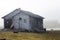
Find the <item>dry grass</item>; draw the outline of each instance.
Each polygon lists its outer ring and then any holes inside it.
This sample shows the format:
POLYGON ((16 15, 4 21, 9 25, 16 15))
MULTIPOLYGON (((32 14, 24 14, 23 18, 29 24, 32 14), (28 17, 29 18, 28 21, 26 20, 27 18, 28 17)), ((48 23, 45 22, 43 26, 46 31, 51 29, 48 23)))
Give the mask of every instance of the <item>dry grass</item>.
POLYGON ((0 32, 0 39, 6 38, 6 40, 60 40, 60 31, 51 31, 53 32, 41 33, 33 33, 21 32, 17 33, 9 32, 0 32))

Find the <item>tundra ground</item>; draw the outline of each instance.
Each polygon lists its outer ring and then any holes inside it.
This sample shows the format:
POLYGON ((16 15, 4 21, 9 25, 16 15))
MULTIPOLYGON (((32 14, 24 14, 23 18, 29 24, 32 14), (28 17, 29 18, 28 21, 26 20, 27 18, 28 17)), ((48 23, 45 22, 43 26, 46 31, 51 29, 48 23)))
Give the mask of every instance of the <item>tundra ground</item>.
POLYGON ((60 40, 60 31, 49 31, 45 33, 37 33, 25 32, 20 32, 16 33, 10 32, 0 32, 0 39, 4 39, 5 38, 7 40, 60 40))

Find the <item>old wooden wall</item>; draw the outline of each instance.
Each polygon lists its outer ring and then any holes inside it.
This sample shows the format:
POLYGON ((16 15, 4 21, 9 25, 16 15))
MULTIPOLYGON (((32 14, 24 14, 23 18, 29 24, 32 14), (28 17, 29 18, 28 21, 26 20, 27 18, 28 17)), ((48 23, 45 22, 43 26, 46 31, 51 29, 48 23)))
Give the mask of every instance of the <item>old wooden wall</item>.
POLYGON ((14 16, 13 20, 14 26, 15 29, 26 30, 30 30, 29 18, 29 16, 21 12, 20 13, 15 16, 14 16), (21 19, 21 20, 18 19, 22 18, 21 19))
POLYGON ((31 30, 34 31, 39 31, 43 30, 43 19, 35 18, 30 16, 30 20, 31 30))

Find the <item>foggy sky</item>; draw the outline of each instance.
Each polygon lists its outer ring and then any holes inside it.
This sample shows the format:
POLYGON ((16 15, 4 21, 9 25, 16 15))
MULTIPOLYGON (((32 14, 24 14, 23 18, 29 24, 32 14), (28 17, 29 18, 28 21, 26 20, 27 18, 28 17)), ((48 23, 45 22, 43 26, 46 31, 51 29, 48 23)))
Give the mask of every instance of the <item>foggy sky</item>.
POLYGON ((43 20, 56 20, 60 22, 60 0, 0 0, 0 26, 4 25, 3 24, 3 21, 1 17, 2 17, 7 14, 11 12, 12 11, 17 8, 21 8, 21 9, 29 11, 44 17, 45 19, 43 20))

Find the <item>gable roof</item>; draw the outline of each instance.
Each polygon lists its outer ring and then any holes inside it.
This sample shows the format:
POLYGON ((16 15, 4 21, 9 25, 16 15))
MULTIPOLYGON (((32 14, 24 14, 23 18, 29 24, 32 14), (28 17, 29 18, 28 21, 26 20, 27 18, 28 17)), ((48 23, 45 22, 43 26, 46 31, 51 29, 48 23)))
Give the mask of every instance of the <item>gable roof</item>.
POLYGON ((21 12, 26 14, 30 16, 42 19, 45 19, 43 17, 32 13, 32 12, 22 10, 19 8, 17 9, 16 9, 10 13, 6 15, 3 17, 1 17, 5 19, 6 18, 11 18, 15 15, 21 12))
POLYGON ((21 12, 22 12, 28 15, 33 17, 40 18, 44 19, 44 17, 38 15, 28 11, 21 10, 21 12))
POLYGON ((2 17, 3 18, 5 19, 6 17, 7 19, 12 17, 20 12, 20 9, 15 9, 15 10, 8 14, 2 17))

